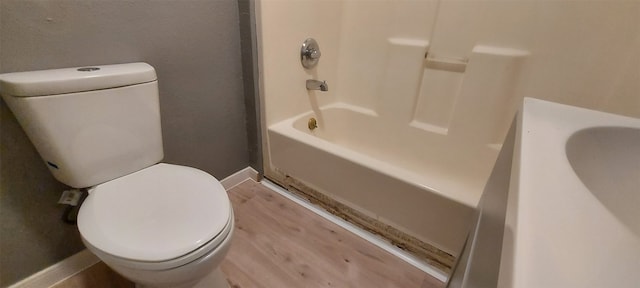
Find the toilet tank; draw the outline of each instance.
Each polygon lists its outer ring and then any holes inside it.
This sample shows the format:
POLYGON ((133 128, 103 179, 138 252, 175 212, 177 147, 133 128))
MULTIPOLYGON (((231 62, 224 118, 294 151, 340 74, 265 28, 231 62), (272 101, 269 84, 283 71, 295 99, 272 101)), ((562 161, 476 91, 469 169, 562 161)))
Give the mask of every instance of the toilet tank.
POLYGON ((154 68, 145 62, 125 64, 96 66, 0 74, 0 94, 14 114, 48 167, 57 180, 70 186, 78 188, 89 187, 142 169, 158 162, 163 158, 163 152, 157 80, 154 68))

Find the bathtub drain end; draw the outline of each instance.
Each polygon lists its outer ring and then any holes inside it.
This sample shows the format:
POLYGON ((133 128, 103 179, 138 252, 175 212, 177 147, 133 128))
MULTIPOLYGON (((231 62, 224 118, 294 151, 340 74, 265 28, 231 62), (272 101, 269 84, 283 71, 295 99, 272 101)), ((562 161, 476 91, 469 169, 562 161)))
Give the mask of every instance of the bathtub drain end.
POLYGON ((318 128, 316 119, 314 118, 310 118, 308 121, 308 126, 309 130, 313 130, 312 131, 317 128, 318 128))

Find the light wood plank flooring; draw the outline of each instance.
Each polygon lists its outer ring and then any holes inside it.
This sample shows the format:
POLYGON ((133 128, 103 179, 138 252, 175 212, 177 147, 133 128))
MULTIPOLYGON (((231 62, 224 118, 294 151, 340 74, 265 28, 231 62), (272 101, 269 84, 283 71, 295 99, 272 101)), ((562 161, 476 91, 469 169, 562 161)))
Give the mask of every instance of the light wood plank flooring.
MULTIPOLYGON (((252 180, 248 180, 229 191, 236 219, 234 237, 232 247, 221 269, 228 278, 231 288, 336 287, 374 287, 429 288, 444 287, 443 283, 368 242, 283 197, 252 180)), ((99 263, 77 275, 53 287, 56 288, 72 288, 133 287, 133 284, 114 273, 103 264, 99 263)))

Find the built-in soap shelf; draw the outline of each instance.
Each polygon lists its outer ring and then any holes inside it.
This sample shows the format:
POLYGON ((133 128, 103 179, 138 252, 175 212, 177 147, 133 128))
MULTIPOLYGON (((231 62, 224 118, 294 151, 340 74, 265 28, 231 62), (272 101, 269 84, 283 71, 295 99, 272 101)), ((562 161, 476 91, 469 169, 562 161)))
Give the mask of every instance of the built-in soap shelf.
POLYGON ((463 57, 445 56, 437 55, 427 52, 426 55, 424 64, 426 68, 460 73, 464 73, 467 65, 469 61, 469 58, 463 57))
POLYGON ((417 96, 413 118, 410 123, 411 127, 421 128, 431 133, 444 134, 457 138, 467 138, 482 143, 489 144, 494 150, 502 141, 521 97, 518 92, 518 87, 525 63, 530 53, 524 50, 481 45, 477 45, 472 50, 468 58, 462 57, 442 57, 437 54, 427 53, 425 60, 422 81, 418 84, 420 88, 417 96))
POLYGON ((376 111, 391 124, 404 125, 430 133, 463 141, 472 141, 496 149, 502 141, 522 96, 518 92, 526 61, 530 53, 524 50, 476 44, 468 55, 447 55, 446 52, 434 51, 429 42, 423 39, 394 37, 387 40, 389 45, 385 75, 381 84, 376 111))

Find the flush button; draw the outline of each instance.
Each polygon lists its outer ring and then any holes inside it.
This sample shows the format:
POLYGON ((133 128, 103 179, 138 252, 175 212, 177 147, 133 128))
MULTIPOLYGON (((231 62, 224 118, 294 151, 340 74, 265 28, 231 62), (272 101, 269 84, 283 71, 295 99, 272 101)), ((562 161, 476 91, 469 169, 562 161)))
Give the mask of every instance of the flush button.
POLYGON ((100 70, 100 68, 98 67, 85 67, 81 68, 78 68, 77 71, 84 72, 88 72, 100 70))

